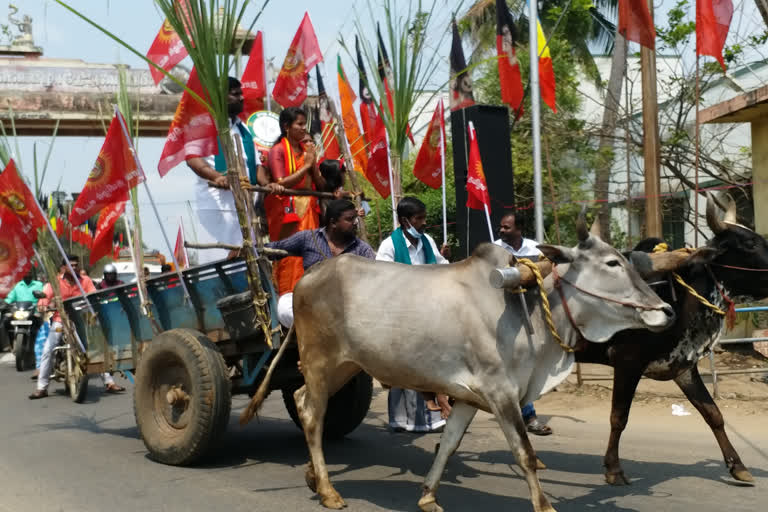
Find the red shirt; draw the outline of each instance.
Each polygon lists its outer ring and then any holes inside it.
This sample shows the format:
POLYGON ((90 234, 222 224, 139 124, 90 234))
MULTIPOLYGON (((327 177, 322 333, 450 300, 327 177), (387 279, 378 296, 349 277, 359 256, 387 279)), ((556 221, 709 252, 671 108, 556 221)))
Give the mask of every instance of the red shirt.
MULTIPOLYGON (((62 295, 62 300, 65 300, 82 295, 77 285, 65 279, 60 275, 58 277, 60 290, 62 295)), ((43 308, 49 305, 54 296, 53 290, 51 284, 47 283, 43 288, 46 298, 40 300, 40 304, 43 308)), ((92 281, 88 276, 80 275, 80 283, 86 294, 91 293, 96 291, 92 281)), ((51 319, 52 322, 60 322, 61 320, 58 310, 51 319)))

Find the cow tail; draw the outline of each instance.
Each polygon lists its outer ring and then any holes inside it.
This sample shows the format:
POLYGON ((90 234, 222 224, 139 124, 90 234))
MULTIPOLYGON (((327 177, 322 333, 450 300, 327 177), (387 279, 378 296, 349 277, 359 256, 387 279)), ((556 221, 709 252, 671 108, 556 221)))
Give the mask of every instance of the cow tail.
POLYGON ((240 426, 243 426, 250 422, 257 413, 261 405, 269 393, 270 389, 270 383, 272 375, 282 356, 286 348, 295 337, 294 327, 292 326, 287 334, 276 355, 273 359, 264 378, 257 391, 252 398, 247 408, 244 410, 239 419, 240 426))

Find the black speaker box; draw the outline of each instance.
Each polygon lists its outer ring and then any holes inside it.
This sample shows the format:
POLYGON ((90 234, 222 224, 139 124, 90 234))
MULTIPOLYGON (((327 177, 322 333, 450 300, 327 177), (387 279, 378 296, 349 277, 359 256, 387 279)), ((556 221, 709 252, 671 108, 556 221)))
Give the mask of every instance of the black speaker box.
POLYGON ((456 230, 460 245, 459 258, 468 257, 478 244, 489 241, 489 232, 485 212, 480 210, 471 210, 466 207, 467 197, 466 185, 469 149, 468 122, 472 122, 476 132, 480 154, 491 200, 490 214, 494 238, 498 238, 498 226, 505 211, 514 208, 514 185, 510 137, 509 113, 506 107, 483 105, 474 105, 463 109, 451 112, 451 123, 455 179, 456 201, 456 230))

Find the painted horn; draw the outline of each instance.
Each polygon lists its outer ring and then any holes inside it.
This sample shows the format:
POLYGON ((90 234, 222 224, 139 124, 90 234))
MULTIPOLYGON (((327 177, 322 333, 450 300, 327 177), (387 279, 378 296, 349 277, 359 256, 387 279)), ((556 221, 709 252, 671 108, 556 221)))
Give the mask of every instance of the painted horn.
POLYGON ((595 216, 595 219, 590 229, 589 234, 595 237, 600 238, 601 238, 601 225, 600 221, 599 214, 595 216))
MULTIPOLYGON (((717 217, 717 208, 712 194, 708 192, 707 194, 706 217, 708 226, 715 235, 720 233, 727 229, 726 224, 717 217)), ((734 217, 735 215, 735 204, 734 206, 734 217)))
POLYGON ((576 226, 577 233, 579 241, 582 242, 586 241, 589 238, 590 234, 587 229, 586 222, 586 207, 582 207, 577 219, 576 226))

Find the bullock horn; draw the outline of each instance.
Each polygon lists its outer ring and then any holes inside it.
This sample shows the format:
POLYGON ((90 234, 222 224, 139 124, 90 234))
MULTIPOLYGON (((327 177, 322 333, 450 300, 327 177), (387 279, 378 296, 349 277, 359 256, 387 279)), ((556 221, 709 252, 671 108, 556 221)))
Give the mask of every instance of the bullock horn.
POLYGON ((589 232, 592 236, 596 237, 601 238, 601 225, 600 221, 599 214, 595 216, 595 219, 591 227, 589 232))
POLYGON ((577 233, 579 241, 582 242, 586 241, 589 237, 590 234, 587 229, 586 222, 586 207, 582 207, 577 219, 576 226, 577 233))
POLYGON ((725 194, 727 201, 727 206, 725 209, 726 212, 723 221, 726 223, 734 224, 738 224, 737 218, 736 207, 736 203, 730 194, 725 194))
POLYGON ((726 224, 718 218, 714 197, 708 191, 707 196, 706 215, 707 223, 711 231, 716 235, 727 229, 726 224))

